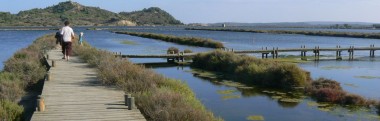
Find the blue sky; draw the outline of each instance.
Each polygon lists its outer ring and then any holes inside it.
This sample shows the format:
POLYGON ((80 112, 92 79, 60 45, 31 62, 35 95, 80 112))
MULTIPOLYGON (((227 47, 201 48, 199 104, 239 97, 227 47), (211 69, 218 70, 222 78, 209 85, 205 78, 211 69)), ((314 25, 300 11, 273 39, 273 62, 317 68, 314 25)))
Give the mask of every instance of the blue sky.
MULTIPOLYGON (((380 0, 72 0, 86 6, 95 6, 115 12, 140 10, 144 8, 153 7, 159 7, 165 10, 184 23, 203 23, 226 22, 239 22, 256 23, 279 22, 292 22, 315 21, 334 21, 357 22, 369 22, 380 23, 380 0)), ((21 10, 26 10, 34 8, 43 8, 54 5, 67 0, 0 0, 0 11, 5 11, 15 13, 19 12, 21 10)))

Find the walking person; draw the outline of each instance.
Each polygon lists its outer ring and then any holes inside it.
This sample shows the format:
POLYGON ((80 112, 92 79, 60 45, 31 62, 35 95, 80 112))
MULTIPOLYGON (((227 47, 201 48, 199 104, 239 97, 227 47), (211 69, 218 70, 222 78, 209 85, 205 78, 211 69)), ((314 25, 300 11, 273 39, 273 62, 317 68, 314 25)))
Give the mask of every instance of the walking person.
POLYGON ((63 45, 62 49, 64 50, 62 50, 64 53, 64 57, 61 59, 66 59, 67 61, 69 60, 69 56, 71 56, 72 50, 72 42, 75 38, 75 35, 73 29, 68 25, 70 25, 69 21, 65 21, 64 23, 65 25, 62 29, 60 34, 62 35, 63 42, 62 46, 63 45))

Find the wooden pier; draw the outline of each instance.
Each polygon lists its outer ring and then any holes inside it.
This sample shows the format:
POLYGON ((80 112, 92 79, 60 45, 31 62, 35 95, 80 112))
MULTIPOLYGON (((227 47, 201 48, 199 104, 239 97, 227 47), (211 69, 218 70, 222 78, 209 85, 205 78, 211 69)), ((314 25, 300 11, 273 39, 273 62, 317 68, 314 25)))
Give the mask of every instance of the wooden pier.
MULTIPOLYGON (((233 52, 237 54, 241 54, 260 53, 262 56, 262 58, 267 58, 270 53, 272 58, 278 58, 279 53, 282 52, 300 52, 301 58, 302 60, 306 59, 307 53, 308 52, 312 52, 314 55, 315 60, 319 60, 320 56, 320 52, 325 51, 335 52, 336 54, 336 59, 338 60, 342 60, 342 52, 345 51, 349 53, 349 60, 353 60, 354 58, 354 52, 359 51, 369 51, 369 57, 373 58, 374 56, 375 58, 375 52, 376 50, 380 50, 380 47, 376 47, 373 45, 368 46, 370 47, 356 47, 352 46, 346 47, 337 46, 334 48, 321 48, 318 46, 311 48, 307 48, 304 45, 299 48, 279 49, 278 47, 269 49, 266 47, 265 49, 264 47, 260 50, 240 50, 228 49, 224 48, 223 50, 233 52)), ((199 53, 182 53, 180 54, 171 54, 151 55, 122 55, 120 54, 121 57, 126 58, 167 58, 169 62, 169 59, 178 60, 182 60, 183 62, 183 58, 188 57, 192 57, 198 54, 199 53)))
POLYGON ((125 96, 124 92, 110 87, 104 87, 96 77, 96 71, 94 68, 90 68, 88 64, 83 62, 76 57, 71 57, 69 61, 62 60, 62 53, 58 50, 53 50, 48 52, 49 64, 51 67, 43 87, 43 91, 37 102, 37 109, 32 117, 31 121, 57 121, 64 120, 77 121, 81 120, 102 121, 117 121, 121 120, 142 121, 146 120, 139 110, 138 108, 129 109, 129 107, 125 105, 125 96))

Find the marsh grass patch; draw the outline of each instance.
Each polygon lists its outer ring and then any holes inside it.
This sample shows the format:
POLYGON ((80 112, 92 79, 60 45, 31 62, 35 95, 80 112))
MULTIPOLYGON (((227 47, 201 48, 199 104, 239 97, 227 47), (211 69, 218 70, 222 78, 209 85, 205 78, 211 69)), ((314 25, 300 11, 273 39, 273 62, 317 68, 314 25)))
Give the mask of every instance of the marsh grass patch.
POLYGON ((348 70, 354 68, 350 66, 324 66, 322 67, 321 68, 321 69, 328 70, 348 70))
POLYGON ((355 78, 368 79, 380 79, 380 76, 354 76, 355 78))
POLYGON ((264 121, 265 120, 263 116, 259 115, 253 115, 249 116, 245 119, 252 121, 264 121))
POLYGON ((129 40, 124 40, 120 41, 121 44, 132 45, 139 45, 139 44, 133 41, 129 40))

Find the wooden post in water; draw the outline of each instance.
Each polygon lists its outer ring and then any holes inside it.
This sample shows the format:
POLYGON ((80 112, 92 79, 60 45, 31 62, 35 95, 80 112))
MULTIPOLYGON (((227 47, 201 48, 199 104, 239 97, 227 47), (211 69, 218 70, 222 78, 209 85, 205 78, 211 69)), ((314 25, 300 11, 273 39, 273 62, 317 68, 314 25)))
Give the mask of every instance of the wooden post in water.
POLYGON ((317 54, 318 58, 317 56, 319 62, 320 56, 320 47, 318 46, 317 50, 317 54))
MULTIPOLYGON (((304 56, 304 52, 302 49, 301 53, 301 60, 304 56)), ((302 48, 303 50, 303 46, 301 44, 301 50, 302 48)))
POLYGON ((371 47, 370 52, 370 57, 373 58, 375 57, 375 53, 374 55, 375 51, 373 48, 374 48, 374 44, 372 45, 370 45, 370 49, 371 47))
POLYGON ((273 46, 273 51, 271 52, 273 60, 275 57, 275 48, 273 46))
POLYGON ((52 60, 52 67, 56 67, 56 64, 54 60, 52 60))
POLYGON ((314 51, 314 56, 315 56, 314 60, 317 61, 317 47, 315 46, 314 50, 313 53, 314 51))
POLYGON ((275 52, 276 56, 277 59, 278 57, 278 47, 277 47, 275 52))
POLYGON ((39 94, 37 101, 37 111, 41 112, 45 111, 45 107, 44 98, 40 95, 39 94))

